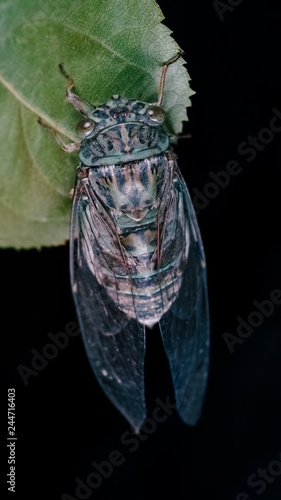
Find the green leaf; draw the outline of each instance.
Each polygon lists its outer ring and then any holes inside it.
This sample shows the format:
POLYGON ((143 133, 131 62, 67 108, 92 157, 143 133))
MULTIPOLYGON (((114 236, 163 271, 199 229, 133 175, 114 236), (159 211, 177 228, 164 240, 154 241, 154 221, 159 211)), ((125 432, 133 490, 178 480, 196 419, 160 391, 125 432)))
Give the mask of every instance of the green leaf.
MULTIPOLYGON (((0 125, 1 147, 0 190, 0 245, 4 247, 27 248, 62 244, 68 239, 71 202, 69 192, 74 185, 78 157, 76 153, 68 155, 60 149, 49 130, 38 125, 38 117, 63 135, 66 142, 76 140, 75 127, 81 117, 65 100, 66 81, 58 69, 60 62, 75 81, 75 93, 96 105, 103 103, 113 94, 140 98, 147 102, 154 102, 157 98, 162 65, 179 51, 179 47, 170 35, 170 30, 162 24, 163 14, 154 0, 43 0, 0 0, 0 44, 1 50, 0 73, 0 100, 1 112, 0 125)), ((188 83, 189 78, 182 58, 168 68, 163 105, 167 115, 167 129, 173 133, 179 133, 186 117, 186 107, 190 105, 189 97, 192 93, 188 83)))

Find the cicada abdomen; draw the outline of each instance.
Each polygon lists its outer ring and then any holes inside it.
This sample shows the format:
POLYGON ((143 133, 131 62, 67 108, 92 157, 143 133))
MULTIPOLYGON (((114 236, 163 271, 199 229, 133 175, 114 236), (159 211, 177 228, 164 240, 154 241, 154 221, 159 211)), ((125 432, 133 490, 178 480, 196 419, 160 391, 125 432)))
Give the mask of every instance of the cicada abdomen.
POLYGON ((80 145, 63 146, 68 152, 79 148, 80 161, 73 203, 71 237, 71 276, 74 298, 87 353, 96 377, 106 394, 138 432, 146 416, 144 384, 145 329, 159 322, 165 349, 169 360, 178 410, 183 420, 191 426, 196 423, 201 413, 207 381, 209 357, 209 321, 205 257, 199 229, 187 188, 176 163, 176 156, 169 147, 169 137, 161 126, 166 116, 160 105, 168 63, 164 68, 158 102, 151 104, 114 95, 104 104, 96 107, 81 99, 71 91, 73 81, 69 86, 67 98, 84 117, 76 129, 84 137, 80 145))

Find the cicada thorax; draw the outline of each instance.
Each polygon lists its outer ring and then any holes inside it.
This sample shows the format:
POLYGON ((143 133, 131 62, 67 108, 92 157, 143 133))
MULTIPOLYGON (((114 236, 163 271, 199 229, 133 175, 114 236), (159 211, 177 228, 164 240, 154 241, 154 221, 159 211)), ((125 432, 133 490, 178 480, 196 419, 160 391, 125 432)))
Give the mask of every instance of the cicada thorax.
POLYGON ((124 161, 129 161, 138 159, 157 154, 167 148, 167 137, 163 130, 154 128, 144 124, 132 123, 123 123, 104 130, 96 137, 91 140, 85 139, 81 145, 80 156, 85 164, 89 166, 100 165, 107 165, 113 162, 118 163, 124 161))

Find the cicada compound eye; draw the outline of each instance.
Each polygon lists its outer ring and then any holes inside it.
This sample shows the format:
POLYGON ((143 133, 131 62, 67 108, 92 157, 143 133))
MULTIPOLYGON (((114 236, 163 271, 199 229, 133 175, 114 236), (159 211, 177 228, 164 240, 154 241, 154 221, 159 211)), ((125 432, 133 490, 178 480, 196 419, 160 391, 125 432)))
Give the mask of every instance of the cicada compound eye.
POLYGON ((94 128, 95 126, 95 122, 88 118, 86 118, 82 120, 77 124, 76 129, 77 134, 82 138, 83 138, 90 134, 94 128))
POLYGON ((159 106, 155 105, 150 105, 147 110, 146 113, 149 119, 158 124, 163 123, 165 119, 165 113, 163 109, 159 106))

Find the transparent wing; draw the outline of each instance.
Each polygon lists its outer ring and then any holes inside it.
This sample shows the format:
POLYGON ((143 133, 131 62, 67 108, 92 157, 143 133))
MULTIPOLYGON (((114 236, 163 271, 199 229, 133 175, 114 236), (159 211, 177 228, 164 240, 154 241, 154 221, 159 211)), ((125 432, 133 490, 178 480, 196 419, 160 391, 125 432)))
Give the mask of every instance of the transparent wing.
POLYGON ((134 319, 129 320, 108 295, 105 288, 96 279, 97 273, 106 280, 107 273, 111 271, 108 262, 108 256, 119 251, 117 242, 110 225, 113 221, 103 221, 88 191, 82 181, 78 179, 75 191, 72 214, 72 220, 70 244, 70 261, 72 288, 78 316, 86 350, 91 366, 100 385, 107 396, 115 406, 131 424, 137 433, 146 416, 144 386, 145 329, 134 319))
POLYGON ((209 317, 205 258, 203 246, 193 206, 184 180, 179 170, 175 164, 174 184, 179 197, 175 213, 175 224, 186 225, 186 235, 184 244, 188 250, 188 258, 183 271, 182 282, 178 296, 170 309, 161 319, 160 326, 163 342, 170 366, 178 411, 183 421, 189 425, 195 425, 200 417, 204 400, 208 376, 209 360, 209 317))

